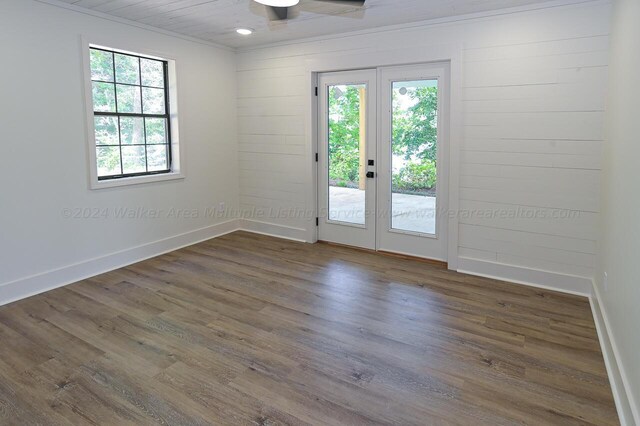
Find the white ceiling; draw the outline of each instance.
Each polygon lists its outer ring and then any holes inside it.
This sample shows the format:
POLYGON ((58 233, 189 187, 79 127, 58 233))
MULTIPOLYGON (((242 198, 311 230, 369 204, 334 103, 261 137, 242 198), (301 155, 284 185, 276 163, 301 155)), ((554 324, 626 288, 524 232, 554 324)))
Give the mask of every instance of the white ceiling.
POLYGON ((66 3, 119 17, 215 43, 237 48, 359 30, 473 13, 544 2, 549 0, 367 0, 363 8, 323 2, 318 0, 301 0, 299 5, 293 8, 289 14, 293 19, 286 21, 270 21, 265 7, 251 0, 60 0, 66 3), (244 37, 234 33, 237 27, 248 27, 256 30, 252 36, 244 37))

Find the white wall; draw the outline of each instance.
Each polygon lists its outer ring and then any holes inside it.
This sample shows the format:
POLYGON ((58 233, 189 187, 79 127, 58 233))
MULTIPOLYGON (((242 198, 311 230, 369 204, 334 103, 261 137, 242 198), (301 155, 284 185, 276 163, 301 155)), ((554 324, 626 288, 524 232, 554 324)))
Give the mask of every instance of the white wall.
POLYGON ((400 50, 414 49, 418 58, 441 51, 443 44, 460 46, 462 87, 458 87, 462 123, 457 131, 460 150, 459 201, 460 209, 570 209, 579 212, 573 219, 512 220, 462 217, 458 228, 460 269, 579 291, 594 275, 600 206, 604 205, 601 266, 596 276, 599 307, 605 315, 618 368, 631 403, 620 407, 629 420, 640 395, 638 315, 640 231, 638 225, 637 170, 640 98, 639 3, 635 0, 618 0, 615 7, 604 202, 600 203, 601 156, 608 59, 610 4, 602 1, 520 12, 500 12, 495 16, 299 42, 235 52, 32 1, 6 0, 0 1, 0 51, 3 57, 0 79, 0 122, 3 152, 0 173, 0 304, 141 258, 235 228, 234 216, 206 217, 203 210, 224 203, 231 212, 241 207, 246 228, 308 240, 314 228, 311 180, 308 64, 330 57, 378 56, 388 61, 400 50), (162 51, 177 60, 181 143, 185 144, 185 180, 93 191, 89 190, 80 35, 140 50, 162 51), (161 210, 159 219, 117 219, 113 211, 124 208, 161 210), (73 219, 65 216, 66 209, 96 209, 107 218, 73 219), (196 217, 166 217, 172 209, 194 212, 196 217), (610 278, 606 288, 600 277, 605 270, 610 278))
POLYGON ((617 355, 618 371, 614 368, 614 375, 622 378, 618 384, 620 392, 624 386, 630 405, 622 405, 629 425, 634 423, 631 412, 635 414, 635 424, 640 424, 640 331, 640 310, 638 306, 640 302, 640 168, 637 163, 640 158, 640 78, 640 2, 636 0, 615 0, 614 5, 611 41, 611 65, 607 114, 607 131, 604 167, 602 234, 600 252, 600 266, 596 281, 598 300, 601 310, 605 313, 613 355, 617 355), (608 274, 608 285, 604 283, 603 272, 608 274))
MULTIPOLYGON (((204 217, 204 209, 225 202, 228 209, 242 208, 247 228, 308 240, 314 229, 311 180, 308 66, 324 58, 370 56, 391 59, 399 50, 416 52, 416 58, 441 50, 443 45, 458 46, 461 76, 459 94, 461 121, 455 142, 460 147, 459 202, 461 210, 534 209, 547 214, 557 209, 573 209, 579 215, 570 219, 491 219, 468 215, 459 218, 459 269, 587 293, 596 253, 604 101, 606 81, 610 4, 602 1, 524 11, 501 11, 495 16, 422 25, 258 48, 237 53, 33 1, 5 0, 0 5, 0 41, 5 65, 0 83, 3 99, 0 108, 6 157, 0 175, 2 193, 0 215, 0 285, 12 284, 2 290, 0 302, 20 295, 6 296, 20 286, 27 278, 58 270, 58 281, 65 279, 64 268, 187 233, 181 244, 212 234, 199 232, 229 218, 204 217), (181 141, 185 143, 187 180, 94 191, 88 190, 80 42, 80 34, 140 50, 164 51, 178 60, 181 141), (198 212, 197 218, 171 217, 131 220, 113 218, 114 209, 142 207, 167 212, 174 208, 198 212), (71 219, 64 216, 65 209, 108 209, 107 219, 71 219)), ((130 252, 120 259, 136 259, 130 252)))
MULTIPOLYGON (((122 207, 157 209, 167 213, 173 208, 202 211, 223 201, 231 209, 238 207, 237 149, 236 142, 236 82, 235 53, 37 2, 22 0, 1 0, 0 5, 0 50, 2 57, 0 76, 0 122, 2 146, 2 166, 0 170, 0 303, 39 290, 43 286, 59 284, 66 278, 64 271, 35 284, 26 278, 210 226, 225 220, 201 215, 196 218, 171 218, 164 214, 156 220, 113 218, 113 209, 122 207), (101 40, 112 40, 116 46, 130 46, 133 51, 144 49, 166 53, 177 60, 181 143, 185 146, 186 180, 92 191, 88 189, 88 172, 80 35, 101 40), (64 210, 78 208, 110 209, 107 219, 72 219, 64 217, 64 210)), ((133 261, 141 252, 123 254, 122 261, 133 261)), ((73 279, 78 270, 73 268, 68 278, 73 279)), ((156 248, 146 250, 145 255, 153 255, 156 248)), ((175 242, 170 241, 160 248, 166 248, 175 242)), ((85 273, 98 272, 87 267, 85 273)), ((114 266, 107 262, 100 267, 114 266)))
POLYGON ((312 212, 309 151, 311 125, 306 118, 306 103, 309 99, 307 64, 332 56, 361 56, 373 53, 387 59, 401 49, 414 49, 417 58, 448 43, 461 45, 462 69, 461 103, 463 127, 459 129, 461 153, 459 195, 460 209, 536 209, 547 214, 557 209, 576 210, 577 216, 570 219, 492 219, 473 217, 459 219, 459 269, 587 293, 594 273, 598 221, 604 100, 607 74, 610 3, 596 2, 473 19, 279 45, 242 51, 238 56, 238 117, 240 181, 240 203, 246 217, 271 224, 249 223, 253 228, 306 239, 315 224, 307 217, 291 218, 274 213, 280 210, 295 209, 312 212))

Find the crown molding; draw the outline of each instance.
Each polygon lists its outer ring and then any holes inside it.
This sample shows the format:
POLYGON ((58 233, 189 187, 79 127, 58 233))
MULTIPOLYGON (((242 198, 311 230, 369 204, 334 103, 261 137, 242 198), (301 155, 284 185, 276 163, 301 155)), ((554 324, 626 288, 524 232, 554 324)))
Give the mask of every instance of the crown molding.
POLYGON ((297 39, 236 48, 237 53, 242 53, 276 47, 308 43, 311 42, 331 40, 370 34, 399 31, 405 31, 417 28, 431 26, 443 25, 460 22, 478 20, 526 12, 543 10, 552 8, 569 7, 591 4, 611 4, 612 0, 552 0, 552 1, 508 8, 497 9, 489 11, 466 14, 392 25, 354 31, 297 39))
POLYGON ((235 48, 178 33, 124 18, 122 18, 90 9, 77 6, 73 4, 63 2, 59 0, 33 0, 37 2, 73 11, 79 13, 118 23, 161 34, 212 47, 231 52, 236 52, 235 48))
POLYGON ((275 42, 236 48, 197 38, 149 25, 86 8, 81 7, 58 0, 32 0, 37 2, 65 9, 142 29, 227 51, 241 53, 270 48, 350 37, 378 33, 398 31, 405 31, 421 27, 442 25, 486 18, 490 18, 525 12, 542 10, 552 8, 578 6, 588 4, 610 4, 612 0, 552 0, 547 2, 509 8, 498 9, 494 10, 419 21, 415 22, 385 26, 355 31, 275 42))

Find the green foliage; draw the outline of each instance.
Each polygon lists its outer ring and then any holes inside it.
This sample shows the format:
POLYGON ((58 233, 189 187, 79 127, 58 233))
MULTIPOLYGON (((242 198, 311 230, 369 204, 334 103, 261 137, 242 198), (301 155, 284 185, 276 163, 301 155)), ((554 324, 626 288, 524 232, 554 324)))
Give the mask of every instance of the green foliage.
POLYGON ((140 88, 136 86, 116 85, 117 97, 117 106, 118 112, 123 113, 141 113, 141 103, 140 99, 141 97, 140 88))
POLYGON ((419 163, 409 163, 397 173, 394 173, 392 180, 394 192, 411 191, 420 191, 433 188, 436 183, 437 171, 435 162, 431 160, 426 159, 419 163))
POLYGON ((164 89, 159 89, 143 87, 142 90, 142 96, 144 111, 142 111, 146 114, 162 114, 165 112, 164 97, 164 89))
POLYGON ((118 121, 117 117, 103 116, 96 116, 94 119, 96 145, 115 145, 119 144, 118 125, 118 121))
POLYGON ((164 87, 164 71, 162 62, 153 60, 145 59, 141 59, 140 64, 142 72, 142 83, 144 86, 159 87, 164 87))
POLYGON ((92 80, 96 80, 108 82, 112 82, 114 80, 113 71, 113 57, 112 53, 95 49, 91 49, 90 53, 91 75, 92 80))
MULTIPOLYGON (((392 179, 395 190, 412 191, 431 189, 436 183, 438 88, 434 87, 408 88, 406 95, 402 95, 394 87, 393 96, 393 138, 392 151, 394 156, 403 158, 407 164, 395 172, 392 179), (399 96, 408 96, 410 101, 400 102, 399 96)), ((359 160, 359 121, 360 103, 358 86, 339 86, 342 96, 336 96, 336 87, 332 87, 329 94, 329 151, 330 157, 329 178, 340 186, 358 182, 359 160)))
POLYGON ((97 167, 99 176, 108 175, 112 175, 121 173, 120 164, 120 150, 118 145, 113 147, 97 147, 97 167))
POLYGON ((404 110, 397 101, 397 95, 394 90, 393 131, 393 155, 402 155, 407 161, 416 156, 419 159, 428 159, 435 162, 437 158, 437 122, 438 94, 437 87, 421 87, 407 91, 407 95, 416 104, 404 110))
POLYGON ((329 94, 329 137, 330 179, 354 182, 359 182, 359 144, 360 134, 359 119, 360 107, 359 90, 357 86, 348 86, 341 96, 335 96, 337 87, 333 87, 329 94))
POLYGON ((114 85, 110 83, 92 82, 92 92, 94 108, 94 111, 105 112, 116 112, 115 93, 114 85))
MULTIPOLYGON (((118 102, 117 113, 135 113, 160 114, 164 113, 164 70, 162 61, 142 58, 99 50, 91 49, 90 56, 94 112, 116 112, 116 93, 118 102), (150 87, 131 86, 126 84, 141 85, 150 87)), ((116 117, 95 115, 96 150, 98 174, 100 176, 158 170, 164 170, 168 167, 167 136, 167 124, 164 118, 116 117)))
POLYGON ((144 133, 143 117, 120 117, 120 128, 121 142, 123 145, 140 144, 145 144, 144 133))
POLYGON ((359 156, 357 152, 356 153, 345 151, 337 153, 331 160, 329 179, 334 180, 341 180, 358 183, 359 179, 359 156))
POLYGON ((116 82, 129 84, 140 85, 139 65, 138 58, 126 55, 114 53, 116 77, 116 82))
POLYGON ((146 140, 147 144, 162 144, 166 143, 166 136, 165 119, 161 118, 145 118, 146 132, 146 140))

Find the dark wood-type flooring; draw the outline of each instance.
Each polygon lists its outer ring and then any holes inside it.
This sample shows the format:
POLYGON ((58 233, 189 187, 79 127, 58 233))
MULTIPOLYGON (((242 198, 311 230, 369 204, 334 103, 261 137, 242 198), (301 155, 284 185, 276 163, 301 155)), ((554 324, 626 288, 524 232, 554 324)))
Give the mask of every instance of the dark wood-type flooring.
POLYGON ((241 232, 237 232, 21 301, 0 308, 0 424, 33 425, 37 424, 174 425, 376 424, 419 425, 587 424, 606 425, 618 422, 588 299, 451 272, 439 265, 325 244, 309 245, 241 232))

